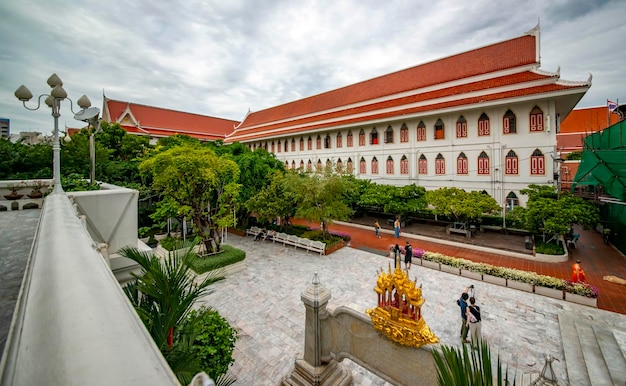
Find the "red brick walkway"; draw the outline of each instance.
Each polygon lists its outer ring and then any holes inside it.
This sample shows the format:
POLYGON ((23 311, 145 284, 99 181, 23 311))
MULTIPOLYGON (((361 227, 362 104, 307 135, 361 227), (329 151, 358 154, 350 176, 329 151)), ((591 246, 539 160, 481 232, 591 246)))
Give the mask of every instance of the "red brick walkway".
MULTIPOLYGON (((451 246, 434 242, 418 241, 412 243, 414 247, 455 257, 463 258, 477 262, 482 262, 498 266, 513 268, 569 280, 572 274, 571 267, 575 260, 579 258, 586 275, 586 282, 598 288, 600 293, 598 300, 598 308, 626 315, 626 285, 622 285, 603 280, 604 275, 611 275, 626 279, 626 257, 613 247, 604 243, 601 235, 593 231, 586 231, 578 228, 575 232, 580 233, 578 248, 574 250, 568 261, 563 263, 546 263, 511 257, 506 255, 482 252, 466 248, 459 244, 451 246)), ((370 231, 354 226, 338 224, 330 224, 330 230, 351 234, 351 246, 355 248, 364 247, 385 252, 390 244, 395 244, 397 240, 392 233, 381 232, 381 238, 376 238, 373 229, 370 231)), ((310 224, 297 218, 294 223, 305 225, 320 226, 317 224, 310 224)), ((406 234, 418 228, 409 226, 401 230, 406 234)), ((389 226, 385 227, 381 222, 383 228, 389 230, 389 226)))

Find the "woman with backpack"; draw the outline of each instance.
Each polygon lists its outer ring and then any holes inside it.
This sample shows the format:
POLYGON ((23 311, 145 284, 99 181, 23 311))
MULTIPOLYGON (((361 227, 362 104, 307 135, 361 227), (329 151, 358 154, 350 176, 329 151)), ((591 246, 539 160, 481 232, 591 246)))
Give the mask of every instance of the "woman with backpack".
POLYGON ((480 307, 476 305, 476 300, 473 296, 469 298, 469 304, 466 309, 466 315, 467 327, 469 328, 470 338, 472 345, 476 348, 480 343, 481 339, 481 320, 480 307))

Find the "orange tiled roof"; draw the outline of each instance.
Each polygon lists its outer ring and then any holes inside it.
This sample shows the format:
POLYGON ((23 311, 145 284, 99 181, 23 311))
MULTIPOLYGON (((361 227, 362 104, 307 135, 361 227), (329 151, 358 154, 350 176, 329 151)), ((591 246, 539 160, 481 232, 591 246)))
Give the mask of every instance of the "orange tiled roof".
POLYGON ((547 74, 535 70, 539 67, 538 52, 538 30, 533 30, 522 36, 424 64, 292 102, 249 114, 233 133, 226 137, 229 142, 251 140, 363 122, 484 102, 502 100, 528 95, 542 94, 564 90, 580 89, 582 94, 589 87, 589 83, 560 83, 558 74, 547 74))
POLYGON ((568 153, 576 151, 582 151, 583 145, 583 139, 588 133, 581 132, 573 133, 561 133, 556 134, 557 150, 562 153, 568 153))
POLYGON ((103 120, 119 123, 127 132, 132 133, 148 135, 155 137, 164 137, 176 134, 183 134, 203 140, 213 140, 224 139, 227 134, 232 132, 238 121, 195 114, 133 103, 109 99, 104 97, 103 120), (129 116, 129 120, 124 120, 125 116, 129 116))
POLYGON ((618 122, 619 118, 618 114, 608 114, 608 110, 607 106, 596 107, 584 108, 572 110, 560 125, 560 133, 576 133, 580 132, 590 134, 610 126, 618 122), (608 123, 610 118, 610 123, 608 123))

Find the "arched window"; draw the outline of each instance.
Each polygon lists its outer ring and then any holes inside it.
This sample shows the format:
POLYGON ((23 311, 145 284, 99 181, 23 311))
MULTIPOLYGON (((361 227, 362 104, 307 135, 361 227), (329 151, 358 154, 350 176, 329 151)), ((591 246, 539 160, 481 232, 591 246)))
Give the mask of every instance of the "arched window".
POLYGON ((300 151, 304 151, 305 149, 304 139, 301 136, 299 143, 299 147, 300 151))
POLYGON ((327 134, 324 141, 324 147, 325 149, 329 149, 331 146, 331 139, 330 135, 327 134))
POLYGON ((393 143, 394 141, 393 135, 394 137, 393 129, 391 125, 389 125, 385 132, 385 143, 393 143))
POLYGON ((285 140, 284 145, 284 152, 288 152, 288 140, 285 140))
POLYGON ((353 135, 351 131, 349 131, 347 135, 347 147, 353 147, 353 135))
POLYGON ((508 109, 503 118, 503 133, 505 134, 516 133, 516 117, 514 113, 510 110, 509 111, 508 109))
POLYGON ((370 144, 374 145, 378 144, 378 134, 376 128, 374 127, 370 133, 370 144))
POLYGON ((464 117, 460 116, 457 121, 456 124, 456 137, 459 138, 466 138, 467 136, 467 123, 464 117))
POLYGON ((515 207, 519 206, 519 200, 517 196, 514 192, 510 191, 506 198, 506 212, 512 211, 515 207))
POLYGON ((490 161, 488 156, 486 152, 482 151, 479 156, 478 159, 478 174, 481 175, 489 175, 490 173, 490 161))
POLYGON ((347 166, 346 168, 348 173, 351 174, 353 173, 353 163, 350 157, 347 162, 347 166))
POLYGON ((307 171, 310 172, 312 171, 312 163, 310 159, 309 159, 307 163, 307 171))
POLYGON ((374 174, 378 174, 378 162, 376 157, 374 157, 371 162, 371 173, 374 174))
POLYGON ((427 161, 427 159, 423 153, 419 158, 418 163, 418 173, 421 174, 428 174, 427 161))
POLYGON ((303 171, 304 171, 305 167, 304 162, 302 159, 300 162, 300 170, 303 171))
POLYGON ((316 166, 316 170, 317 172, 321 172, 323 167, 323 165, 320 159, 318 159, 316 166))
POLYGON ((457 174, 468 174, 468 161, 466 155, 462 152, 458 155, 457 162, 457 174))
POLYGON ((365 132, 362 128, 361 131, 359 133, 359 146, 365 146, 366 141, 365 140, 365 132))
POLYGON ((341 133, 338 133, 336 137, 336 147, 338 148, 342 148, 342 137, 341 133))
POLYGON ((311 150, 313 149, 312 144, 312 138, 309 136, 307 140, 307 150, 311 150))
POLYGON ((291 144, 291 151, 294 152, 296 151, 296 143, 295 139, 296 138, 292 139, 291 144))
POLYGON ((362 174, 366 174, 366 162, 364 158, 362 157, 360 161, 360 169, 359 173, 362 174))
POLYGON ((404 122, 400 130, 400 142, 403 143, 409 142, 409 131, 407 126, 404 122))
POLYGON ((332 168, 332 161, 329 159, 327 159, 326 162, 326 168, 330 168, 328 169, 332 168))
POLYGON ((489 117, 484 113, 482 113, 479 118, 478 123, 478 135, 481 136, 486 136, 490 135, 490 124, 489 117))
POLYGON ((517 175, 519 170, 518 167, 518 157, 514 151, 510 150, 507 154, 505 160, 505 174, 510 175, 517 175))
POLYGON ((544 175, 545 173, 545 157, 542 152, 538 149, 537 149, 532 153, 531 158, 531 175, 544 175))
POLYGON ((408 159, 404 154, 401 159, 400 166, 400 173, 403 174, 409 174, 409 163, 408 159))
POLYGON ((387 159, 386 164, 386 174, 394 174, 394 162, 392 157, 390 155, 387 159))
POLYGON ((319 134, 316 139, 316 149, 321 149, 322 147, 322 142, 321 137, 319 134))
POLYGON ((530 131, 533 132, 540 132, 544 131, 544 124, 543 111, 537 106, 536 106, 531 110, 530 115, 530 131))
POLYGON ((274 153, 275 153, 275 144, 273 140, 271 143, 271 152, 274 153))
POLYGON ((268 148, 268 144, 266 141, 264 144, 264 150, 266 150, 267 152, 268 148))
POLYGON ((287 160, 285 162, 285 169, 289 169, 289 164, 287 160))
POLYGON ((337 173, 340 173, 340 175, 343 171, 343 166, 341 158, 340 157, 337 161, 337 163, 336 167, 337 173))
POLYGON ((277 152, 280 153, 281 151, 282 146, 281 145, 281 141, 279 140, 277 144, 277 152))
POLYGON ((444 139, 445 137, 445 127, 442 120, 438 119, 435 124, 434 139, 444 139))
POLYGON ((417 141, 426 141, 426 127, 423 121, 420 121, 417 127, 417 141))
POLYGON ((435 164, 435 174, 440 175, 444 175, 445 173, 445 159, 440 152, 436 157, 435 164))
POLYGON ((293 160, 291 165, 291 169, 295 169, 294 170, 296 169, 296 165, 295 160, 293 160))

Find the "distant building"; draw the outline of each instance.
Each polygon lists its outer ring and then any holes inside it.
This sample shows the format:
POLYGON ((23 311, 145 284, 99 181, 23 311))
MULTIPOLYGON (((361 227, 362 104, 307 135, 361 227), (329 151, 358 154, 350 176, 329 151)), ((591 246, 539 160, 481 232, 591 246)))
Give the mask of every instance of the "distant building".
POLYGON ((224 140, 227 134, 232 132, 238 121, 201 115, 122 101, 113 100, 104 96, 102 119, 110 123, 119 123, 124 130, 131 134, 148 136, 152 144, 156 143, 159 138, 167 137, 177 134, 183 134, 204 141, 224 140))
POLYGON ((248 114, 227 138, 228 142, 240 141, 253 149, 261 147, 271 152, 288 167, 312 170, 333 162, 357 177, 379 183, 398 185, 417 184, 430 190, 442 187, 458 187, 470 191, 481 191, 492 196, 504 209, 525 204, 526 196, 520 196, 520 190, 531 184, 556 186, 559 174, 556 134, 562 122, 591 86, 591 78, 579 82, 561 80, 559 72, 547 72, 540 69, 540 32, 538 26, 521 36, 274 107, 248 114))
POLYGON ((0 138, 7 138, 7 140, 10 136, 10 120, 5 118, 0 118, 0 138))

